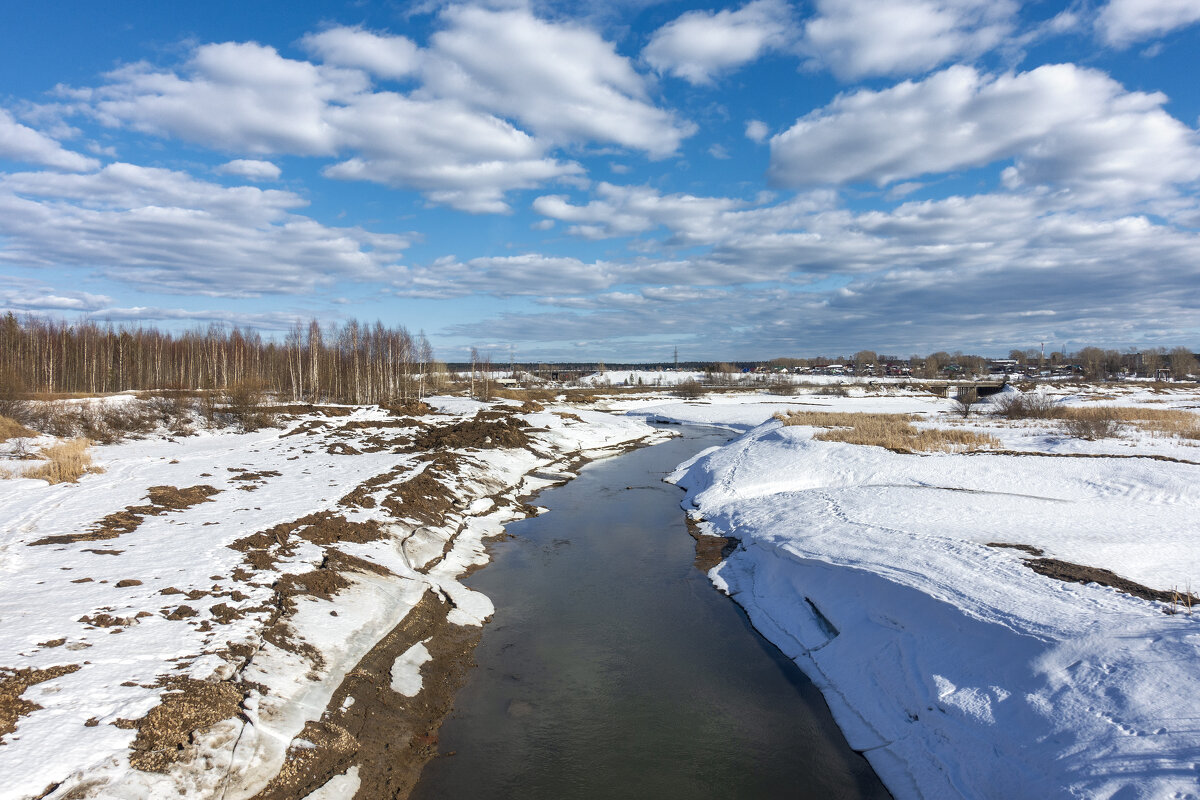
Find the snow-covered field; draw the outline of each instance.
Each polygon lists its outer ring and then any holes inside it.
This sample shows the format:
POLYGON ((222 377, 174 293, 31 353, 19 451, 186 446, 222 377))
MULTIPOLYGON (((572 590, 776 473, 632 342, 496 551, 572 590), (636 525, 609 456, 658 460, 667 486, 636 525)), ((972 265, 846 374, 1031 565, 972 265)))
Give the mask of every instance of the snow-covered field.
MULTIPOLYGON (((465 569, 486 561, 484 540, 524 513, 513 501, 570 475, 582 459, 610 454, 641 440, 663 436, 641 420, 578 409, 495 414, 528 426, 529 447, 497 447, 489 440, 430 451, 409 446, 422 432, 470 422, 484 406, 469 400, 435 397, 428 402, 442 412, 417 419, 392 416, 377 407, 335 408, 294 417, 284 428, 245 433, 203 431, 174 441, 160 436, 92 449, 102 473, 54 486, 33 479, 0 480, 0 675, 15 692, 3 705, 14 719, 0 719, 0 798, 65 797, 250 797, 278 772, 289 752, 312 746, 299 736, 307 723, 321 716, 337 687, 365 654, 400 623, 430 590, 450 604, 449 623, 478 626, 493 611, 488 599, 458 583, 465 569), (177 715, 185 738, 178 744, 153 739, 155 725, 170 730, 177 715), (434 477, 418 491, 405 492, 410 480, 434 477)), ((418 694, 427 653, 422 643, 397 656, 390 682, 405 697, 418 694)), ((329 782, 320 796, 350 796, 359 783, 357 766, 329 782)))
MULTIPOLYGON (((1102 568, 1157 590, 1200 589, 1200 442, 1123 427, 1119 437, 1089 441, 1065 436, 1055 420, 1000 421, 989 417, 954 418, 951 401, 913 396, 805 397, 791 399, 725 396, 695 402, 623 401, 626 412, 655 419, 726 425, 745 434, 682 465, 672 479, 688 491, 684 505, 707 533, 737 537, 742 543, 709 577, 745 607, 757 628, 798 663, 822 690, 853 748, 863 750, 891 791, 900 798, 1192 798, 1200 796, 1200 609, 1194 614, 1094 584, 1068 583, 1035 572, 1023 562, 1032 552, 988 543, 1037 547, 1047 558, 1102 568), (815 440, 813 427, 783 425, 770 417, 782 408, 810 410, 918 413, 923 427, 963 427, 996 436, 1010 454, 899 454, 883 448, 815 440)), ((1132 387, 1078 395, 1057 389, 1060 404, 1197 409, 1200 395, 1132 387)))
MULTIPOLYGON (((1111 571, 1152 589, 1200 590, 1200 441, 1123 426, 1119 436, 1092 441, 1066 436, 1057 420, 1002 421, 985 413, 961 420, 951 402, 896 388, 857 387, 843 397, 808 389, 796 396, 714 394, 695 400, 616 394, 589 409, 556 405, 540 411, 452 398, 430 400, 440 413, 411 419, 373 407, 331 407, 292 417, 284 428, 245 433, 210 431, 172 441, 161 436, 92 449, 103 472, 60 486, 29 479, 0 480, 0 691, 0 733, 0 797, 252 797, 292 762, 326 746, 306 738, 331 707, 351 710, 356 699, 342 689, 375 648, 437 596, 449 624, 477 627, 491 612, 491 602, 458 581, 466 570, 487 560, 483 542, 525 511, 514 501, 573 474, 580 462, 663 436, 649 421, 720 425, 740 435, 727 445, 699 455, 671 477, 688 492, 683 505, 704 531, 742 542, 710 578, 745 607, 758 629, 798 663, 821 688, 853 748, 863 750, 892 792, 900 798, 1200 797, 1200 615, 1093 584, 1068 583, 1037 573, 1025 562, 1034 556, 1111 571), (787 410, 917 414, 919 427, 956 427, 995 436, 1004 453, 910 454, 813 438, 817 428, 781 425, 772 415, 787 410), (527 446, 497 446, 505 426, 519 424, 527 446), (417 440, 450 431, 460 438, 417 440)), ((1197 409, 1200 393, 1129 386, 1096 390, 1050 390, 1062 405, 1197 409)), ((388 655, 380 683, 400 698, 421 696, 438 643, 419 636, 388 655)), ((369 765, 347 761, 310 798, 350 798, 368 776, 369 765)))

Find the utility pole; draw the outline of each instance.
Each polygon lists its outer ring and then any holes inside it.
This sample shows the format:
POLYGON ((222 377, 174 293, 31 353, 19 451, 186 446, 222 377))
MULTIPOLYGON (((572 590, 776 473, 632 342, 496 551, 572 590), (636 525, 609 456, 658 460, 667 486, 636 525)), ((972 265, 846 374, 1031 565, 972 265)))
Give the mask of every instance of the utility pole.
POLYGON ((674 351, 674 369, 677 373, 679 368, 678 359, 678 348, 679 347, 675 346, 674 351))

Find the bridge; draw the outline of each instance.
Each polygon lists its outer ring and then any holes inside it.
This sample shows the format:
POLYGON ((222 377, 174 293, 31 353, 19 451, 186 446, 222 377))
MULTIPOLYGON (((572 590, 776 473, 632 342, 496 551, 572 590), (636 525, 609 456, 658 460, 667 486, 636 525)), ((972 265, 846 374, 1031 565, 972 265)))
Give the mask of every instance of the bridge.
POLYGON ((974 398, 985 397, 999 393, 1008 382, 1002 378, 977 380, 971 379, 953 379, 918 381, 914 381, 912 385, 925 388, 931 393, 941 397, 974 398))

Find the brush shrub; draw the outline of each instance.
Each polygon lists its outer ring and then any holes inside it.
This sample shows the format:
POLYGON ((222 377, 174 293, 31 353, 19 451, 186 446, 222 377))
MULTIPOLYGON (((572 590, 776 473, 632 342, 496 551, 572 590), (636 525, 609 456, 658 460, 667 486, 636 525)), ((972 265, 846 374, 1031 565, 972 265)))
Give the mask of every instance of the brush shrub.
POLYGON ((103 470, 93 465, 89 448, 91 443, 84 437, 64 441, 44 448, 37 455, 44 462, 24 472, 23 477, 46 480, 50 484, 76 481, 85 474, 102 472, 103 470))

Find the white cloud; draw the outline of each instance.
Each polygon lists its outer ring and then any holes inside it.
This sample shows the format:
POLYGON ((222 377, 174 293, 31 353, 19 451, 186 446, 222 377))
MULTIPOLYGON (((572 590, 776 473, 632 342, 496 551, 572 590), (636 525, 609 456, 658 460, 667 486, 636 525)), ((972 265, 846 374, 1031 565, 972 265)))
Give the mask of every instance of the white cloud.
POLYGON ((101 120, 114 126, 127 124, 147 133, 174 137, 217 149, 255 154, 292 153, 307 155, 333 155, 338 147, 337 133, 325 119, 331 101, 343 101, 365 90, 370 83, 361 72, 324 67, 282 57, 272 48, 253 43, 227 43, 197 46, 181 75, 156 69, 142 62, 108 73, 109 82, 92 93, 94 107, 101 120))
POLYGON ((0 263, 23 267, 86 267, 114 280, 157 292, 239 297, 273 293, 308 293, 339 280, 385 280, 408 241, 398 236, 371 233, 358 228, 330 228, 292 211, 306 202, 293 193, 245 186, 227 188, 177 172, 118 163, 91 174, 18 173, 0 176, 0 263))
POLYGON ((601 261, 589 263, 575 258, 545 256, 538 253, 507 257, 484 257, 461 261, 449 256, 437 259, 427 266, 402 268, 396 271, 392 284, 394 293, 406 297, 441 298, 459 297, 477 294, 493 294, 499 296, 533 296, 547 294, 583 294, 605 289, 621 281, 627 271, 601 261))
POLYGON ((876 0, 816 0, 817 14, 804 24, 800 51, 810 57, 810 66, 830 68, 839 78, 850 80, 870 76, 915 74, 924 72, 955 59, 971 59, 994 48, 1006 39, 1013 30, 1018 4, 1012 0, 890 0, 884 4, 876 0))
POLYGON ((427 91, 498 114, 515 118, 539 136, 561 143, 598 141, 640 150, 654 157, 670 156, 695 128, 650 102, 644 79, 596 31, 569 23, 553 23, 537 18, 525 9, 493 10, 470 6, 455 6, 442 14, 447 27, 435 34, 423 71, 427 91))
POLYGON ((1096 23, 1105 41, 1118 48, 1124 48, 1135 42, 1155 37, 1200 21, 1200 4, 1193 0, 1111 0, 1101 11, 1096 23))
POLYGON ((756 143, 762 143, 769 135, 770 131, 768 127, 764 122, 757 120, 750 120, 746 123, 745 130, 745 136, 756 143))
POLYGON ((302 38, 301 45, 305 50, 321 58, 326 64, 363 69, 380 78, 397 79, 409 76, 417 70, 420 56, 417 46, 410 40, 402 36, 374 33, 358 27, 335 27, 321 32, 309 34, 302 38))
POLYGON ((65 149, 55 140, 29 127, 16 122, 6 109, 0 109, 0 157, 17 161, 71 171, 89 171, 99 167, 99 161, 65 149))
POLYGON ((793 36, 793 22, 790 8, 785 0, 754 0, 736 11, 722 10, 717 12, 689 11, 656 31, 642 53, 643 58, 659 72, 672 74, 696 85, 711 84, 716 75, 755 60, 766 50, 783 48, 793 36))
POLYGON ((544 156, 545 145, 502 119, 471 110, 452 100, 417 101, 400 94, 377 93, 359 98, 356 102, 329 112, 329 118, 343 136, 347 146, 362 154, 324 169, 324 174, 331 178, 375 181, 394 186, 409 186, 425 192, 432 201, 476 213, 503 213, 510 210, 502 195, 511 189, 534 188, 549 181, 583 173, 580 165, 561 161, 544 156))
POLYGON ((794 355, 872 348, 900 352, 963 348, 1002 352, 1015 345, 1048 341, 1122 347, 1149 338, 1168 341, 1194 338, 1198 306, 1194 288, 1200 279, 1200 235, 1158 224, 1142 217, 1047 211, 1038 197, 985 195, 905 204, 889 212, 814 211, 802 215, 770 209, 750 209, 709 254, 668 262, 641 259, 607 264, 615 289, 592 295, 570 292, 545 295, 540 302, 566 311, 531 314, 506 314, 455 327, 455 332, 504 340, 558 342, 583 340, 633 353, 640 333, 670 331, 677 342, 695 341, 707 357, 794 355), (854 276, 840 288, 816 290, 809 283, 830 274, 854 276), (773 281, 780 288, 757 289, 755 281, 773 281), (791 221, 772 230, 767 219, 791 221))
POLYGON ((1128 91, 1102 72, 1064 64, 1043 66, 1028 72, 990 77, 964 66, 951 67, 920 82, 908 81, 882 91, 863 90, 839 97, 825 108, 812 112, 771 140, 772 157, 770 175, 775 182, 789 186, 867 181, 882 185, 926 174, 948 172, 1015 158, 1007 178, 1010 185, 1049 185, 1074 191, 1079 202, 1125 202, 1173 194, 1172 186, 1200 179, 1200 152, 1196 132, 1163 111, 1164 95, 1128 91))
POLYGON ((590 239, 637 235, 665 226, 680 240, 690 242, 704 239, 712 235, 717 217, 724 212, 744 206, 744 202, 726 198, 699 197, 685 194, 663 195, 648 186, 619 186, 601 182, 595 189, 598 198, 583 206, 572 205, 565 195, 549 195, 536 198, 531 206, 535 211, 547 217, 572 224, 568 229, 570 233, 590 239))
MULTIPOLYGON (((181 139, 226 152, 254 155, 287 154, 336 158, 323 172, 330 178, 372 181, 423 192, 428 200, 473 212, 508 212, 507 192, 581 177, 582 167, 547 155, 555 145, 596 142, 640 149, 655 157, 670 155, 692 129, 650 102, 643 78, 594 30, 544 21, 523 10, 493 11, 470 6, 446 9, 430 51, 419 51, 406 39, 350 28, 335 28, 304 38, 302 44, 325 59, 322 65, 285 58, 272 48, 250 42, 199 45, 178 72, 137 64, 110 73, 106 84, 94 90, 64 90, 63 94, 92 111, 103 123, 181 139), (387 77, 418 70, 424 84, 408 94, 376 91, 364 70, 387 77)), ((250 169, 251 159, 235 159, 225 169, 250 169)), ((266 173, 235 172, 259 180, 266 173)))
POLYGON ((218 166, 215 171, 221 174, 237 176, 257 181, 274 181, 279 179, 281 171, 277 165, 269 161, 246 159, 237 159, 218 166))

